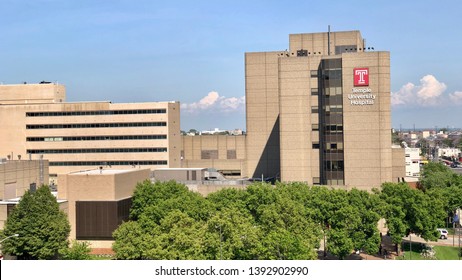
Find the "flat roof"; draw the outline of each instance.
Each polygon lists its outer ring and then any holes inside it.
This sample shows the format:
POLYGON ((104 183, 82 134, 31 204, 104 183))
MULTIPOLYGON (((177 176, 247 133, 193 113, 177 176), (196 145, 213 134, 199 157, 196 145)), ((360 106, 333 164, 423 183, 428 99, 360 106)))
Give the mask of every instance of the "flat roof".
POLYGON ((155 169, 154 171, 159 170, 165 171, 165 170, 169 171, 167 170, 176 171, 182 171, 191 170, 196 171, 205 170, 208 168, 157 168, 159 169, 155 169))
MULTIPOLYGON (((17 197, 15 198, 4 200, 0 200, 0 205, 15 205, 19 203, 21 199, 21 197, 17 197)), ((56 199, 59 204, 62 203, 67 202, 67 200, 61 199, 56 199)))
POLYGON ((134 169, 101 169, 85 170, 73 172, 72 172, 67 175, 108 175, 125 173, 132 172, 140 169, 136 168, 138 169, 132 168, 134 169))

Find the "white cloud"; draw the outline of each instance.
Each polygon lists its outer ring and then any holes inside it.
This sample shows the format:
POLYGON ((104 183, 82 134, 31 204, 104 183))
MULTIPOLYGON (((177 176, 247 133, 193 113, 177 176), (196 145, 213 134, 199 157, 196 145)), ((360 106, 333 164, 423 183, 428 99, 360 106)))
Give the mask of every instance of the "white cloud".
POLYGON ((222 112, 227 113, 237 111, 243 109, 245 104, 245 97, 243 96, 238 98, 234 97, 227 98, 223 96, 220 96, 217 92, 213 91, 207 94, 207 95, 197 102, 189 103, 185 103, 181 104, 181 108, 184 112, 189 113, 200 113, 201 111, 214 112, 222 112))
POLYGON ((456 104, 462 104, 462 93, 461 91, 457 91, 451 94, 449 94, 449 97, 451 101, 452 102, 456 104))
POLYGON ((425 75, 420 81, 420 85, 417 86, 412 83, 408 83, 402 87, 399 91, 391 94, 391 103, 393 106, 402 105, 418 105, 426 107, 435 106, 439 105, 443 103, 445 98, 443 94, 447 87, 444 83, 440 82, 432 75, 425 75))

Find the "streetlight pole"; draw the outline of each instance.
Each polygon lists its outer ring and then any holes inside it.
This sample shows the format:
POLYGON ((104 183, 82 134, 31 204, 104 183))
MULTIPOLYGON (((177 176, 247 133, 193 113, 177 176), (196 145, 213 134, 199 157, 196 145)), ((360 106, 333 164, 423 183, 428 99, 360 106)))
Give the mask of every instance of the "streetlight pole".
POLYGON ((412 251, 412 242, 411 233, 409 233, 410 247, 409 258, 411 261, 412 251))
MULTIPOLYGON (((6 240, 13 237, 17 237, 20 235, 18 234, 14 234, 12 235, 7 237, 1 240, 0 241, 0 247, 1 249, 1 244, 6 240)), ((3 254, 1 250, 0 249, 0 254, 2 260, 3 258, 3 254)))
MULTIPOLYGON (((462 252, 460 248, 460 231, 462 228, 461 229, 459 225, 457 228, 459 232, 459 261, 462 254, 462 252)), ((456 235, 455 231, 454 234, 455 235, 456 235)))
POLYGON ((7 237, 1 240, 0 239, 0 244, 2 244, 2 242, 10 238, 14 237, 18 237, 20 235, 18 234, 14 234, 12 235, 7 237))

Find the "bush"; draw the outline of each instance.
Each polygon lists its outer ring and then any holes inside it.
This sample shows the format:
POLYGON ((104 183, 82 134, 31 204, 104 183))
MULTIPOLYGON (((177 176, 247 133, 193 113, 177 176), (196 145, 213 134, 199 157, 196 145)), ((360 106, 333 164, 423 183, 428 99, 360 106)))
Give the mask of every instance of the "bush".
POLYGON ((90 243, 88 242, 79 242, 75 240, 74 240, 70 248, 67 248, 61 252, 61 259, 66 260, 91 260, 92 256, 89 254, 91 250, 89 247, 90 243))

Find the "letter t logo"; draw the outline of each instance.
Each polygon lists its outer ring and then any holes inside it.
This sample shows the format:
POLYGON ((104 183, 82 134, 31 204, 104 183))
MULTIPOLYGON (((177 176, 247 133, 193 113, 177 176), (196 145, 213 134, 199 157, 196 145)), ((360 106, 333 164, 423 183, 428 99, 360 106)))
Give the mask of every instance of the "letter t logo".
POLYGON ((368 68, 354 68, 354 86, 368 86, 369 84, 369 73, 368 68))

